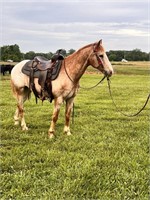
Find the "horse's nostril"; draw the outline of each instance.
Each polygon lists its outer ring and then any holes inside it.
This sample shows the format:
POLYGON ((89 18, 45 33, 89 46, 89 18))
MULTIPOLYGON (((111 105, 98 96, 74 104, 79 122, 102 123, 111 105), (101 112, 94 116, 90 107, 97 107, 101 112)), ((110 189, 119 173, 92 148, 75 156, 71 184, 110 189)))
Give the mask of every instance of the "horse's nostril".
POLYGON ((106 71, 104 71, 105 76, 108 76, 108 72, 106 71))
POLYGON ((114 71, 109 70, 111 71, 106 71, 104 72, 105 76, 112 76, 113 72, 114 71))

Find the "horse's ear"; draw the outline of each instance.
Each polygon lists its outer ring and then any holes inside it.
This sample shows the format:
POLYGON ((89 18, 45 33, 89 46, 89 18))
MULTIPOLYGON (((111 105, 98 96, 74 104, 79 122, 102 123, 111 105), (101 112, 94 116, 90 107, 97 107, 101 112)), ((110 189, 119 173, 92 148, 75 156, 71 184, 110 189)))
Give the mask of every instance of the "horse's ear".
POLYGON ((99 50, 100 45, 102 45, 102 39, 97 43, 96 44, 94 50, 95 52, 99 50))
POLYGON ((101 44, 102 46, 102 39, 98 41, 100 42, 97 43, 98 48, 101 44))

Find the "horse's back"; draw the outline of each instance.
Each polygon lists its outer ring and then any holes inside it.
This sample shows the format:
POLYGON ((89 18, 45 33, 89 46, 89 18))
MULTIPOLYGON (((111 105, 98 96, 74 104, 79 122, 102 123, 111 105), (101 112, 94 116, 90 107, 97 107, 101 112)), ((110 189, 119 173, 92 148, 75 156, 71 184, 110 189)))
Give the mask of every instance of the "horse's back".
POLYGON ((30 60, 24 60, 20 62, 14 66, 11 72, 11 80, 15 86, 19 87, 23 87, 28 85, 28 78, 24 73, 23 75, 22 70, 23 66, 30 60))

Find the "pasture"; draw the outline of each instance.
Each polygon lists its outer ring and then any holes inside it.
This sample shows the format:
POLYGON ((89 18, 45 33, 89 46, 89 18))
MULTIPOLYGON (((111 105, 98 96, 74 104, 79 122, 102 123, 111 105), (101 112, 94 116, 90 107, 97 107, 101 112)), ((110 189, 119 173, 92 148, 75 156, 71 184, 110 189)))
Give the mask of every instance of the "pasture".
MULTIPOLYGON (((37 105, 33 94, 29 102, 25 102, 25 118, 30 131, 24 132, 19 128, 13 125, 13 117, 15 110, 16 103, 10 90, 10 76, 6 74, 5 78, 1 76, 0 84, 1 90, 1 179, 1 199, 28 200, 32 199, 43 200, 49 199, 68 200, 81 200, 85 199, 114 200, 130 199, 144 200, 148 200, 149 172, 149 102, 145 109, 139 116, 131 118, 126 117, 118 113, 115 109, 111 101, 109 94, 106 80, 99 86, 91 90, 86 90, 80 89, 75 101, 75 109, 74 124, 71 124, 72 136, 67 136, 63 134, 64 117, 64 106, 62 106, 56 128, 56 137, 53 139, 48 139, 47 133, 50 123, 53 105, 46 101, 42 104, 39 100, 37 105)), ((119 109, 127 114, 131 114, 137 112, 144 104, 148 95, 150 87, 150 69, 147 62, 133 62, 129 63, 113 63, 115 73, 111 80, 112 93, 119 109)), ((81 79, 80 85, 84 87, 90 87, 97 83, 103 76, 89 68, 87 72, 81 79)))

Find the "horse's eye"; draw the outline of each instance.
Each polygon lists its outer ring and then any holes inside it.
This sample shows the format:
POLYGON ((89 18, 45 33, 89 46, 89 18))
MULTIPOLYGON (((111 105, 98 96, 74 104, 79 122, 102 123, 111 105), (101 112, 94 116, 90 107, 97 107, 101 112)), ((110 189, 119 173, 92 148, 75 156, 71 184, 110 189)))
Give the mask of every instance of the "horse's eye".
POLYGON ((105 57, 103 55, 99 55, 100 59, 101 58, 105 57))

